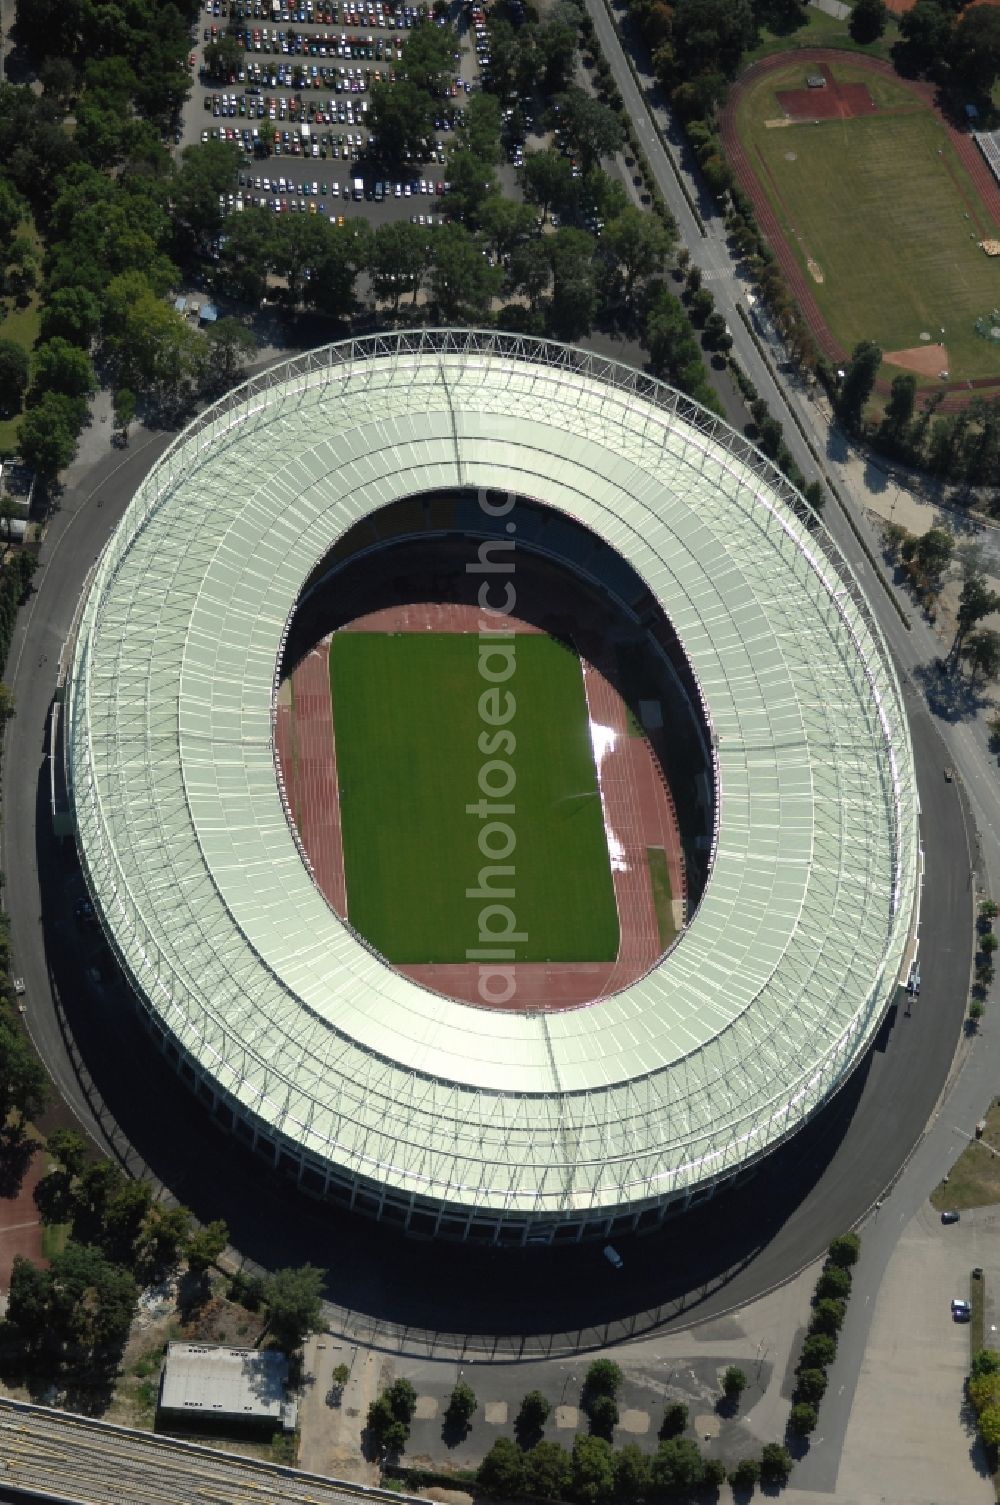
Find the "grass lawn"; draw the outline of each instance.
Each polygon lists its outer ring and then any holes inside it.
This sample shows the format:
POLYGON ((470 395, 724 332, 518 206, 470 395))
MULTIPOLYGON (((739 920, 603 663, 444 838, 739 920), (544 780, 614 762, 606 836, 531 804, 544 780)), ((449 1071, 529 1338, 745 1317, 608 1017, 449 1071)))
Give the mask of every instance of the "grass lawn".
POLYGON ((772 32, 766 26, 760 28, 760 40, 757 46, 744 55, 743 63, 744 67, 764 56, 805 47, 830 47, 843 49, 889 60, 892 49, 899 37, 898 23, 890 16, 884 35, 871 44, 863 45, 854 41, 849 32, 847 20, 838 20, 810 6, 806 11, 802 23, 789 32, 772 32))
POLYGON ((759 81, 740 101, 736 125, 761 185, 771 203, 833 335, 848 350, 867 337, 889 352, 919 346, 922 331, 946 343, 952 379, 996 375, 1000 370, 1000 347, 975 336, 974 320, 997 305, 998 265, 979 249, 978 240, 996 231, 940 120, 893 80, 873 77, 846 59, 833 70, 840 82, 865 82, 880 109, 870 116, 843 121, 805 122, 769 128, 765 122, 783 117, 775 91, 803 86, 803 67, 793 61, 759 81), (808 268, 810 261, 819 267, 823 281, 818 283, 808 268))
POLYGON ((958 1157, 949 1174, 948 1181, 940 1183, 931 1195, 931 1204, 938 1211, 953 1209, 960 1210, 1000 1203, 1000 1099, 990 1107, 986 1116, 986 1126, 981 1140, 970 1142, 958 1157))
MULTIPOLYGON (((479 736, 500 737, 480 716, 480 696, 491 687, 479 671, 477 634, 337 634, 331 645, 330 664, 349 920, 392 963, 461 962, 479 946, 479 911, 491 902, 508 905, 517 919, 510 928, 527 936, 515 944, 516 961, 608 961, 618 954, 618 919, 590 737, 582 668, 576 656, 548 637, 531 634, 514 639, 515 672, 502 688, 511 691, 517 704, 509 726, 517 745, 480 752, 479 736), (465 809, 483 798, 478 776, 490 759, 513 768, 517 783, 509 795, 493 799, 516 807, 494 818, 509 825, 517 840, 511 855, 483 856, 478 843, 487 822, 465 809), (494 887, 514 887, 514 897, 466 898, 489 863, 514 865, 514 876, 494 879, 494 887)), ((497 789, 508 775, 496 768, 492 779, 497 789)))
POLYGON ((64 1251, 72 1226, 68 1224, 44 1225, 42 1229, 42 1253, 45 1258, 50 1260, 64 1251))
POLYGON ((672 907, 672 892, 665 850, 659 847, 649 847, 647 851, 647 859, 656 914, 660 945, 665 949, 672 941, 676 935, 672 907))

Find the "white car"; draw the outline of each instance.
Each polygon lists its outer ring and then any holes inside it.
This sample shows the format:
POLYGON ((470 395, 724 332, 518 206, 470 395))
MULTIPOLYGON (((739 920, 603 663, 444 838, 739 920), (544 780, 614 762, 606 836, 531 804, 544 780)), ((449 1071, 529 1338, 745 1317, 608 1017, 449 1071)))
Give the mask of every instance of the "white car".
POLYGON ((610 1244, 603 1248, 603 1255, 614 1268, 618 1270, 622 1269, 624 1265, 624 1260, 617 1250, 610 1244))
POLYGON ((20 977, 13 977, 12 982, 13 988, 15 993, 18 997, 23 996, 26 990, 24 980, 20 977))

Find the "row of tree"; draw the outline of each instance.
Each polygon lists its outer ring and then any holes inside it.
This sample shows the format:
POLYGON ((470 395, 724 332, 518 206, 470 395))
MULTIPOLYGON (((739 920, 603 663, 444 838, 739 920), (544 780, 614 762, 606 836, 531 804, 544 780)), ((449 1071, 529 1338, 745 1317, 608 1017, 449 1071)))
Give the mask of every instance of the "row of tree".
POLYGON ((817 1425, 819 1404, 826 1390, 828 1381, 827 1371, 836 1356, 838 1335, 843 1322, 852 1284, 851 1270, 860 1255, 860 1241, 856 1234, 850 1233, 833 1240, 814 1291, 812 1316, 797 1366, 789 1423, 790 1432, 800 1437, 808 1436, 817 1425))

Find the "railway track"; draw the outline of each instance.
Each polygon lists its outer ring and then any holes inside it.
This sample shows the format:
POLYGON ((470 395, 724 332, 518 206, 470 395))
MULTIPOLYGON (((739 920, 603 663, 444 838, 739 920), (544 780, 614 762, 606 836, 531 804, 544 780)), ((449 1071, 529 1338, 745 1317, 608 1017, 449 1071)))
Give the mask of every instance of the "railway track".
POLYGON ((362 1500, 380 1501, 389 1497, 385 1492, 302 1473, 293 1469, 239 1457, 155 1434, 148 1434, 41 1407, 0 1399, 0 1485, 72 1501, 77 1505, 359 1505, 362 1500))

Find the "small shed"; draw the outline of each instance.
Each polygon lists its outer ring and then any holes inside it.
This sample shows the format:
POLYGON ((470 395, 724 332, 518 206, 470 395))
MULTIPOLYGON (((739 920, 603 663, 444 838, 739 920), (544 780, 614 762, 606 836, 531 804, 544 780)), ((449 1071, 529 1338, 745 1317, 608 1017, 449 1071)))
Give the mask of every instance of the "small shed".
POLYGON ((220 1429, 243 1428, 295 1430, 296 1404, 288 1400, 288 1359, 278 1351, 174 1341, 169 1343, 161 1379, 157 1419, 166 1425, 217 1424, 220 1429))

